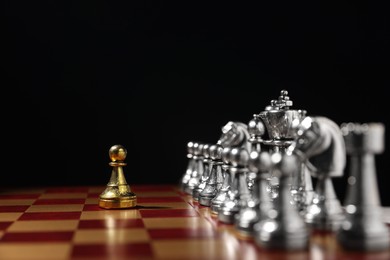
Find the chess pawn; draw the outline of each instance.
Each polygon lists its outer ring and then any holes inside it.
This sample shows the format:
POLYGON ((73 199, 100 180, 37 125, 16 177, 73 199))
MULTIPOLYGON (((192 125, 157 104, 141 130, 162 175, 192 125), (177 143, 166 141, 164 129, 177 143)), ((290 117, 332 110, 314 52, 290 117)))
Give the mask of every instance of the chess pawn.
POLYGON ((282 153, 274 153, 271 157, 273 174, 279 178, 279 183, 280 187, 279 196, 275 199, 273 209, 268 211, 268 217, 254 225, 254 239, 257 245, 265 249, 299 250, 307 249, 309 240, 309 231, 305 223, 295 207, 291 202, 290 181, 291 177, 298 168, 299 162, 295 156, 282 153))
POLYGON ((249 152, 244 148, 233 148, 230 152, 230 164, 232 165, 230 168, 230 172, 232 175, 233 182, 231 191, 229 192, 228 196, 221 206, 218 215, 218 221, 228 224, 233 224, 235 221, 235 215, 239 212, 241 205, 245 205, 250 196, 250 193, 247 182, 247 174, 248 170, 246 166, 249 158, 249 152))
POLYGON ((357 124, 351 123, 341 125, 346 147, 347 153, 350 159, 350 174, 348 179, 348 183, 346 197, 344 205, 346 210, 346 218, 337 233, 337 239, 344 248, 352 250, 367 251, 376 251, 389 249, 390 245, 390 236, 388 227, 383 222, 381 216, 381 208, 376 176, 376 168, 374 155, 384 152, 384 125, 380 123, 357 124))
POLYGON ((194 201, 198 201, 199 195, 201 191, 205 188, 207 181, 210 175, 210 170, 209 165, 211 160, 210 157, 210 153, 209 149, 210 145, 205 143, 202 149, 203 163, 203 171, 199 184, 194 187, 192 195, 194 201))
MULTIPOLYGON (((265 127, 259 116, 260 115, 254 114, 252 119, 249 121, 248 126, 248 132, 250 137, 248 141, 251 145, 249 153, 250 152, 254 152, 252 151, 261 152, 262 148, 261 146, 263 141, 262 136, 264 135, 265 131, 265 127)), ((257 176, 253 171, 249 171, 248 174, 248 186, 251 191, 252 191, 256 181, 257 176)))
POLYGON ((240 207, 238 214, 236 214, 235 226, 239 234, 243 237, 253 237, 253 228, 256 223, 266 218, 268 212, 272 207, 270 195, 267 190, 267 186, 266 175, 268 177, 271 166, 271 158, 269 152, 262 152, 252 151, 249 156, 248 165, 248 169, 256 176, 251 196, 245 205, 240 207))
POLYGON ((233 181, 232 179, 232 175, 230 171, 230 164, 229 166, 230 158, 230 152, 232 148, 230 147, 226 147, 224 148, 223 148, 221 157, 223 163, 221 167, 222 167, 223 175, 223 182, 221 187, 218 191, 217 195, 212 199, 210 208, 212 214, 217 215, 221 206, 226 199, 231 189, 231 185, 233 181))
POLYGON ((184 190, 190 179, 193 171, 194 171, 196 163, 194 157, 193 159, 194 153, 194 142, 188 142, 187 145, 187 154, 188 162, 187 167, 185 173, 182 178, 181 183, 182 190, 184 191, 184 190))
POLYGON ((301 163, 299 167, 299 172, 298 170, 297 175, 292 181, 291 186, 292 202, 302 214, 305 214, 307 208, 311 203, 315 195, 313 188, 312 179, 310 171, 305 163, 301 163))
POLYGON ((211 202, 213 198, 217 195, 218 191, 221 187, 223 182, 223 175, 221 166, 223 164, 221 160, 222 147, 218 145, 211 145, 209 149, 210 156, 211 160, 209 163, 210 170, 210 174, 203 190, 199 194, 198 200, 200 205, 205 206, 211 206, 211 202))
POLYGON ((127 155, 127 150, 121 145, 115 145, 110 148, 109 152, 109 156, 112 161, 108 164, 113 167, 110 179, 105 190, 100 194, 99 201, 99 206, 106 209, 130 208, 135 207, 137 203, 137 199, 136 195, 131 191, 130 187, 127 183, 125 177, 122 167, 127 165, 124 161, 127 155))
POLYGON ((265 127, 261 120, 259 115, 255 114, 254 114, 252 119, 249 121, 248 126, 248 131, 250 136, 249 141, 251 144, 251 151, 255 151, 260 152, 261 148, 261 145, 263 141, 262 136, 264 135, 265 131, 265 127))
POLYGON ((195 162, 195 166, 192 172, 191 177, 185 187, 185 191, 188 195, 192 195, 193 191, 193 190, 199 183, 204 170, 203 165, 203 157, 202 153, 203 145, 205 144, 198 143, 194 143, 193 147, 194 151, 193 158, 195 162))

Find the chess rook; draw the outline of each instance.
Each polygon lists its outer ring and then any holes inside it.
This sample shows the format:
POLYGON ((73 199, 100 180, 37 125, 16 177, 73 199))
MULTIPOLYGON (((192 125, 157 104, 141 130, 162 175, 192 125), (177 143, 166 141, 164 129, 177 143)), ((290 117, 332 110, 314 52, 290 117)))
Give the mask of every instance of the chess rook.
POLYGON ((350 171, 345 202, 346 218, 337 234, 337 239, 344 248, 353 250, 376 251, 389 249, 390 245, 390 236, 388 228, 383 222, 381 216, 381 208, 377 183, 376 176, 375 154, 381 154, 384 150, 384 125, 380 123, 373 123, 363 124, 349 123, 342 125, 342 130, 346 146, 347 153, 350 158, 350 171))
POLYGON ((110 148, 109 152, 109 156, 112 161, 108 164, 113 167, 110 179, 105 190, 100 194, 99 201, 99 206, 106 209, 129 208, 135 207, 137 203, 137 199, 136 194, 132 192, 129 185, 127 184, 123 170, 123 166, 127 166, 124 161, 127 155, 127 150, 121 145, 115 145, 110 148))

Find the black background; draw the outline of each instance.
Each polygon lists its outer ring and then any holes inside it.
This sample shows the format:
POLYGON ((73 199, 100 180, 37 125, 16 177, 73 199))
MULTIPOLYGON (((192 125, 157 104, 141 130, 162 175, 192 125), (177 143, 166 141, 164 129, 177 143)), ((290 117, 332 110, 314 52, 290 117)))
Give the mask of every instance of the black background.
MULTIPOLYGON (((113 144, 123 144, 128 150, 126 177, 130 185, 140 183, 178 183, 186 168, 186 145, 187 141, 216 142, 220 134, 220 127, 231 120, 247 123, 254 113, 258 113, 284 89, 288 90, 295 109, 306 109, 310 115, 322 115, 330 118, 339 124, 346 122, 382 122, 389 129, 389 96, 386 91, 389 84, 390 19, 386 8, 373 3, 362 5, 340 1, 336 4, 296 2, 251 5, 237 1, 233 4, 212 2, 164 1, 157 3, 145 1, 3 1, 1 10, 2 22, 2 102, 2 149, 1 186, 72 185, 106 185, 110 175, 108 151, 113 144)), ((382 204, 390 205, 388 186, 388 152, 376 156, 382 204)), ((334 181, 338 194, 343 198, 348 170, 347 166, 346 176, 334 181)), ((386 149, 390 147, 386 137, 386 149)))

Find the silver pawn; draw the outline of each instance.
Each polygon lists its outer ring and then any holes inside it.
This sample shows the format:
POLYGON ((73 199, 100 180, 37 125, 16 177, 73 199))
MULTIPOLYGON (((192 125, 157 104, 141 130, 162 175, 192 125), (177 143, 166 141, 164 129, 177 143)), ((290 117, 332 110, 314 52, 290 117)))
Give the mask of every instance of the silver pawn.
POLYGON ((357 124, 349 123, 341 125, 346 145, 347 154, 350 156, 350 171, 345 202, 346 218, 337 233, 337 239, 343 247, 350 250, 373 251, 386 250, 390 248, 390 235, 388 227, 383 222, 381 216, 381 208, 376 176, 376 168, 374 155, 384 152, 384 133, 385 129, 383 124, 379 123, 357 124))
POLYGON ((230 171, 230 152, 232 148, 230 147, 224 147, 222 151, 222 161, 223 163, 221 167, 222 167, 223 175, 223 182, 221 188, 219 189, 217 194, 212 200, 210 209, 212 214, 217 215, 221 206, 226 199, 231 189, 231 185, 233 181, 232 179, 232 175, 230 171))
POLYGON ((190 195, 192 195, 193 191, 193 190, 199 183, 204 170, 203 167, 203 158, 202 154, 203 144, 199 143, 194 143, 193 147, 194 151, 193 159, 195 160, 195 166, 193 171, 192 172, 191 177, 185 187, 185 192, 190 195))
POLYGON ((181 183, 181 187, 183 191, 184 191, 187 184, 191 177, 193 171, 194 171, 196 163, 195 164, 195 159, 193 158, 194 154, 194 142, 191 141, 187 143, 187 154, 188 162, 187 167, 185 173, 182 178, 181 183))
POLYGON ((291 186, 292 202, 302 214, 305 214, 307 208, 313 200, 315 193, 313 187, 311 173, 306 164, 302 162, 299 166, 299 170, 296 177, 292 180, 291 186))
POLYGON ((230 167, 230 171, 233 177, 233 181, 232 188, 228 195, 228 196, 221 206, 218 215, 218 220, 223 223, 232 224, 235 222, 235 216, 239 211, 241 206, 246 204, 250 196, 250 193, 247 182, 247 174, 248 170, 246 166, 249 158, 249 152, 244 148, 232 148, 230 155, 230 162, 233 167, 230 167))
MULTIPOLYGON (((260 115, 254 114, 252 119, 249 121, 248 126, 248 132, 250 137, 248 141, 250 144, 250 152, 256 151, 257 152, 261 152, 263 139, 262 138, 265 132, 265 127, 259 116, 260 115)), ((249 171, 248 176, 248 186, 251 191, 253 190, 256 180, 257 175, 253 171, 249 171)))
POLYGON ((269 174, 271 167, 271 158, 269 152, 262 152, 252 151, 249 158, 248 165, 249 170, 256 175, 255 181, 252 192, 251 196, 247 202, 245 206, 240 207, 238 214, 236 214, 235 226, 239 234, 244 237, 253 237, 253 228, 256 223, 266 218, 267 214, 272 207, 271 198, 269 193, 267 190, 267 178, 269 174))
POLYGON ((259 222, 254 225, 254 239, 257 245, 265 249, 299 250, 303 250, 308 248, 309 240, 309 231, 305 223, 296 208, 291 203, 290 180, 297 168, 300 163, 295 156, 284 153, 275 153, 271 155, 272 165, 272 173, 279 178, 279 195, 274 202, 274 208, 268 212, 268 218, 259 222))
POLYGON ((205 188, 206 184, 207 181, 210 175, 210 170, 211 170, 209 166, 211 160, 210 157, 210 152, 209 150, 210 144, 204 144, 202 149, 203 163, 203 173, 198 184, 198 185, 195 186, 193 190, 192 195, 194 201, 198 201, 199 195, 201 191, 205 188))
POLYGON ((217 195, 218 190, 221 188, 223 182, 222 167, 221 169, 222 163, 221 159, 222 147, 218 145, 211 145, 209 149, 210 156, 211 160, 209 163, 210 170, 210 174, 203 190, 199 194, 198 200, 200 205, 205 206, 211 206, 211 202, 213 198, 217 195))

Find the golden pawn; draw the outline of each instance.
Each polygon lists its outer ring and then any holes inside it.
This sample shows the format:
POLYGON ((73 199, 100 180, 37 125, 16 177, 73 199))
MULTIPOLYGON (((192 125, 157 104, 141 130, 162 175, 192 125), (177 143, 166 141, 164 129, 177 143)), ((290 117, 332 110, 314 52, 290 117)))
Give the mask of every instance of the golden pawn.
POLYGON ((99 203, 99 207, 107 209, 115 209, 130 208, 135 207, 137 203, 137 199, 136 194, 133 193, 130 188, 126 181, 122 167, 127 165, 124 161, 127 155, 127 150, 121 145, 115 145, 110 148, 109 152, 109 156, 112 161, 108 164, 113 167, 111 177, 108 183, 106 189, 100 194, 99 203))

